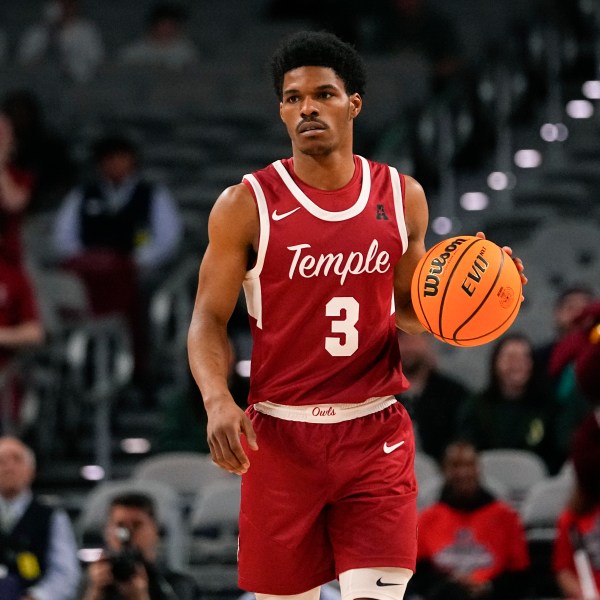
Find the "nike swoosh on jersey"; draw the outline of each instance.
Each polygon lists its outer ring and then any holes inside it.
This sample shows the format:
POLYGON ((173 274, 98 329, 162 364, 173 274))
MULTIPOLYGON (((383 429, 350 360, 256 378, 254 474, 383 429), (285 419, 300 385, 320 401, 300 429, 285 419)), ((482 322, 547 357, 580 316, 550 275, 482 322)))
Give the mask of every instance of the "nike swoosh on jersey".
POLYGON ((392 452, 401 446, 406 442, 402 441, 400 442, 392 445, 388 445, 386 441, 386 443, 384 443, 383 449, 384 453, 388 454, 392 452))
POLYGON ((282 213, 278 213, 276 209, 274 210, 272 214, 272 218, 274 221, 278 221, 283 219, 289 216, 301 208, 302 207, 298 207, 296 208, 291 210, 287 212, 282 213))

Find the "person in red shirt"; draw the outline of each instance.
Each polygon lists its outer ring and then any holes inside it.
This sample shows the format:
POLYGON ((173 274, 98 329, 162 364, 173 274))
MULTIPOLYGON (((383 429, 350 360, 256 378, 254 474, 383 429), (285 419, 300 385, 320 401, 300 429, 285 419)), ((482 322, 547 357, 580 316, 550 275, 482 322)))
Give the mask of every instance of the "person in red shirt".
POLYGON ((419 517, 419 540, 416 573, 408 588, 431 600, 469 600, 473 598, 507 600, 527 597, 529 558, 524 528, 516 511, 504 502, 493 497, 481 484, 478 455, 474 445, 465 441, 456 441, 447 446, 443 460, 444 484, 438 502, 424 510, 419 517))
POLYGON ((33 179, 29 173, 18 168, 13 161, 15 142, 13 127, 9 118, 4 114, 0 112, 0 257, 14 264, 18 264, 22 262, 23 253, 21 237, 21 231, 23 214, 29 202, 33 184, 33 179))
POLYGON ((600 408, 596 408, 588 414, 574 434, 571 452, 571 456, 576 477, 575 488, 567 506, 559 516, 557 524, 557 536, 554 544, 552 565, 558 585, 565 597, 574 600, 600 599, 600 408), (582 568, 582 560, 587 566, 582 568))
MULTIPOLYGON (((18 374, 8 374, 7 369, 10 363, 17 355, 20 350, 41 344, 44 339, 44 330, 38 314, 37 304, 31 284, 27 275, 23 270, 0 257, 0 403, 8 402, 8 406, 3 404, 1 414, 10 414, 13 419, 18 419, 20 392, 20 386, 18 380, 18 374)), ((2 428, 6 429, 9 423, 2 423, 2 428)))

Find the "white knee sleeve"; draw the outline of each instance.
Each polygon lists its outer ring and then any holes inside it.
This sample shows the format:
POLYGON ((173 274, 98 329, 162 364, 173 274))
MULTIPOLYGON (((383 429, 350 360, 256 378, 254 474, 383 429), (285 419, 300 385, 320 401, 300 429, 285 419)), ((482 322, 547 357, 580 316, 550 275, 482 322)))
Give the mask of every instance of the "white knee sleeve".
POLYGON ((255 594, 257 600, 319 600, 320 592, 320 586, 313 589, 303 593, 292 595, 274 595, 258 593, 255 594))
POLYGON ((361 598, 366 598, 378 600, 403 600, 407 584, 413 573, 410 569, 391 567, 383 567, 381 568, 366 568, 352 569, 341 573, 339 577, 342 600, 355 600, 361 598))

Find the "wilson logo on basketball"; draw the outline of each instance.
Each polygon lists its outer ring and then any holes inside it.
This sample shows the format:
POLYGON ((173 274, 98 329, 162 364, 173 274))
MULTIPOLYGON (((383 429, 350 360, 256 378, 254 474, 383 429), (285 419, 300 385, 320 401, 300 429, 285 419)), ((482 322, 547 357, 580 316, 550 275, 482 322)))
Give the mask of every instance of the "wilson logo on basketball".
POLYGON ((423 292, 425 296, 433 296, 437 295, 440 280, 439 275, 443 272, 444 268, 450 261, 453 252, 466 240, 462 238, 456 238, 453 242, 444 248, 444 252, 437 257, 431 260, 429 272, 425 279, 423 292))

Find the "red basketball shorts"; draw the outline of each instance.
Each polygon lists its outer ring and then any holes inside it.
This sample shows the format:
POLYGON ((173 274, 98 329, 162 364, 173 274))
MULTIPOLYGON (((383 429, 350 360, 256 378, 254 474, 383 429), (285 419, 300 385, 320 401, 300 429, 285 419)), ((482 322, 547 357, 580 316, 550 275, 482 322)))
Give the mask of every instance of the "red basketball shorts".
POLYGON ((243 441, 252 465, 242 479, 239 549, 239 588, 255 592, 282 595, 302 593, 334 579, 342 572, 356 568, 381 567, 403 567, 414 571, 417 546, 416 480, 414 474, 414 437, 409 415, 399 402, 370 415, 336 423, 311 423, 286 420, 261 414, 251 407, 247 410, 257 435, 259 451, 251 451, 243 441))

